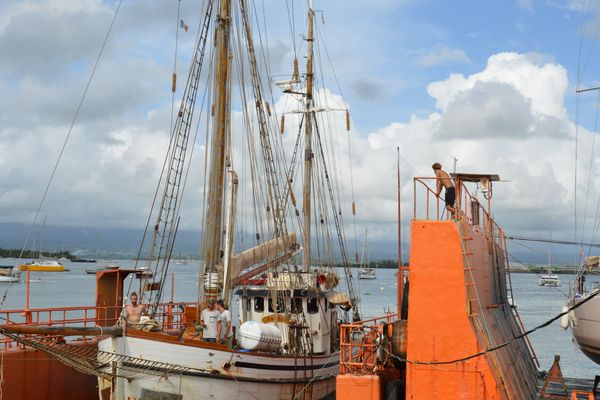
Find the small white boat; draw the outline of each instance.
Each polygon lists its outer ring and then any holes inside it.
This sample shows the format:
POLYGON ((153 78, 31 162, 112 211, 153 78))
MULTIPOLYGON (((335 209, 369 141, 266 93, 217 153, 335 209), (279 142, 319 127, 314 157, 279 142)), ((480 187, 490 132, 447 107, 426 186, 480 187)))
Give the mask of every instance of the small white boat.
MULTIPOLYGON (((542 286, 557 287, 561 286, 561 284, 558 275, 552 273, 552 259, 551 246, 548 249, 548 262, 546 274, 541 274, 539 280, 539 285, 542 286)), ((549 238, 551 238, 551 229, 550 231, 549 238)))
POLYGON ((558 275, 552 274, 542 274, 544 275, 540 275, 539 281, 539 285, 542 286, 546 286, 557 287, 561 286, 561 284, 558 275))
POLYGON ((368 234, 365 228, 365 239, 362 253, 360 263, 360 269, 358 275, 359 279, 376 279, 375 269, 370 267, 368 247, 368 238, 367 240, 368 234), (363 263, 363 259, 366 254, 366 262, 363 263))
POLYGON ((359 272, 359 279, 376 279, 375 269, 373 268, 361 268, 359 272))
POLYGON ((21 280, 21 271, 11 266, 12 267, 1 267, 0 270, 0 283, 13 283, 20 282, 21 280))

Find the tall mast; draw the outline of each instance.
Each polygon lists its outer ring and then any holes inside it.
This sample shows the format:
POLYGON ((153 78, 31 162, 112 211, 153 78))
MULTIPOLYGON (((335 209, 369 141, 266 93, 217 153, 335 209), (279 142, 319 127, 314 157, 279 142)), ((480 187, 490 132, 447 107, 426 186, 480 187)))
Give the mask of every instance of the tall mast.
MULTIPOLYGON (((228 107, 230 106, 228 84, 230 77, 230 62, 229 58, 231 19, 231 0, 221 0, 217 18, 216 39, 216 49, 214 79, 214 108, 212 126, 213 127, 210 151, 209 176, 205 225, 203 229, 202 268, 205 273, 209 274, 217 272, 217 266, 222 263, 221 249, 223 226, 223 206, 225 187, 225 161, 226 155, 228 130, 228 107)), ((210 298, 214 298, 218 293, 208 290, 212 279, 208 279, 208 286, 199 291, 199 302, 205 294, 210 298)), ((203 279, 200 279, 201 286, 203 279)))
POLYGON ((307 52, 306 79, 305 121, 305 145, 304 168, 303 195, 303 207, 304 221, 303 242, 304 246, 303 259, 303 267, 304 271, 309 271, 311 263, 311 197, 312 177, 313 161, 314 155, 312 149, 313 123, 312 119, 313 115, 313 44, 314 40, 313 31, 314 18, 313 1, 309 0, 308 23, 307 52))

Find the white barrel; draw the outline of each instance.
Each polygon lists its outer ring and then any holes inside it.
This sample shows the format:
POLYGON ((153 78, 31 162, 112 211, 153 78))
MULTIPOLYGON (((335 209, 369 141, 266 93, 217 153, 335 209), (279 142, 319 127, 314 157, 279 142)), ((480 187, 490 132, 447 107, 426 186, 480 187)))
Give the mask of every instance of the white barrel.
POLYGON ((265 324, 254 321, 247 321, 242 324, 239 329, 239 338, 241 347, 248 350, 273 351, 279 350, 282 342, 282 332, 274 325, 265 324))
POLYGON ((205 289, 213 289, 218 288, 218 273, 206 273, 204 277, 204 285, 205 289))
MULTIPOLYGON (((569 327, 569 313, 566 314, 561 316, 560 320, 560 324, 561 328, 566 329, 569 327)), ((562 312, 564 312, 568 311, 569 307, 566 305, 565 304, 562 308, 562 312)))

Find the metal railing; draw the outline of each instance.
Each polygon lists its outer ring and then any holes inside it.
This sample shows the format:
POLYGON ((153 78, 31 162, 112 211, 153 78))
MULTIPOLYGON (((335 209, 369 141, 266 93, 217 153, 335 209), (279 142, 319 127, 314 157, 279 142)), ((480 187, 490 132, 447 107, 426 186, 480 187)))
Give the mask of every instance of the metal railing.
POLYGON ((398 314, 390 314, 385 316, 353 323, 340 325, 340 373, 357 373, 361 374, 382 371, 385 365, 382 355, 386 356, 392 352, 391 333, 381 332, 385 324, 389 324, 398 319, 398 314), (382 336, 389 336, 389 340, 382 340, 382 336), (377 350, 382 347, 383 354, 377 350))
MULTIPOLYGON (((79 307, 62 307, 9 310, 0 310, 0 324, 9 325, 45 326, 64 327, 71 326, 84 327, 113 325, 115 317, 103 318, 101 316, 121 315, 122 306, 103 307, 99 306, 81 306, 79 307)), ((155 316, 161 331, 181 330, 185 329, 187 325, 185 310, 188 307, 195 307, 197 303, 187 302, 180 302, 176 303, 161 303, 155 316)), ((0 351, 22 347, 11 339, 0 335, 0 351)), ((82 340, 89 339, 83 335, 82 340)), ((27 335, 32 338, 37 335, 27 335)), ((54 338, 58 336, 45 336, 54 338)))
MULTIPOLYGON (((482 204, 479 200, 477 196, 470 191, 463 181, 459 179, 453 179, 456 190, 456 203, 455 201, 456 214, 455 218, 463 221, 477 228, 478 231, 486 236, 490 242, 494 242, 502 247, 505 239, 504 232, 493 219, 489 211, 491 208, 491 202, 488 198, 486 204, 482 204)), ((435 190, 430 185, 435 185, 436 177, 415 177, 413 181, 414 198, 413 199, 413 219, 418 220, 445 220, 451 218, 450 212, 446 212, 444 199, 437 195, 435 190)))

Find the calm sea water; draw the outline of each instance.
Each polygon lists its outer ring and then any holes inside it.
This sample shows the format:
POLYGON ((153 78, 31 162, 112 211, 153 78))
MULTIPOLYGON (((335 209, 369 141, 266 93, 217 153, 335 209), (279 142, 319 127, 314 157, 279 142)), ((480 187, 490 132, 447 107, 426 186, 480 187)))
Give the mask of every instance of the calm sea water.
MULTIPOLYGON (((65 263, 65 267, 71 271, 63 273, 31 273, 31 278, 42 280, 31 283, 30 308, 36 308, 59 306, 68 306, 95 305, 95 276, 86 274, 84 269, 95 265, 86 263, 65 263)), ((559 313, 565 301, 571 275, 559 275, 563 286, 558 288, 542 287, 538 285, 538 277, 534 274, 512 274, 514 299, 525 325, 529 329, 542 323, 559 313)), ((552 325, 529 335, 542 369, 549 370, 555 354, 560 354, 562 370, 565 376, 588 378, 600 373, 600 366, 587 359, 578 349, 572 338, 570 331, 564 331, 556 320, 552 325)), ((378 316, 389 310, 395 311, 396 300, 395 271, 388 269, 379 269, 375 280, 358 280, 358 289, 361 294, 361 307, 363 318, 378 316)), ((174 301, 195 301, 197 286, 198 263, 191 262, 186 265, 174 265, 170 268, 175 277, 174 301)), ((0 299, 6 292, 6 298, 2 307, 3 310, 23 308, 25 304, 25 283, 9 285, 0 284, 0 299)), ((133 261, 118 261, 117 264, 123 268, 132 267, 133 261)), ((169 280, 164 299, 169 301, 171 294, 171 285, 169 280)), ((2 259, 0 264, 16 263, 16 260, 2 259)), ((233 312, 238 313, 234 304, 233 312)))

